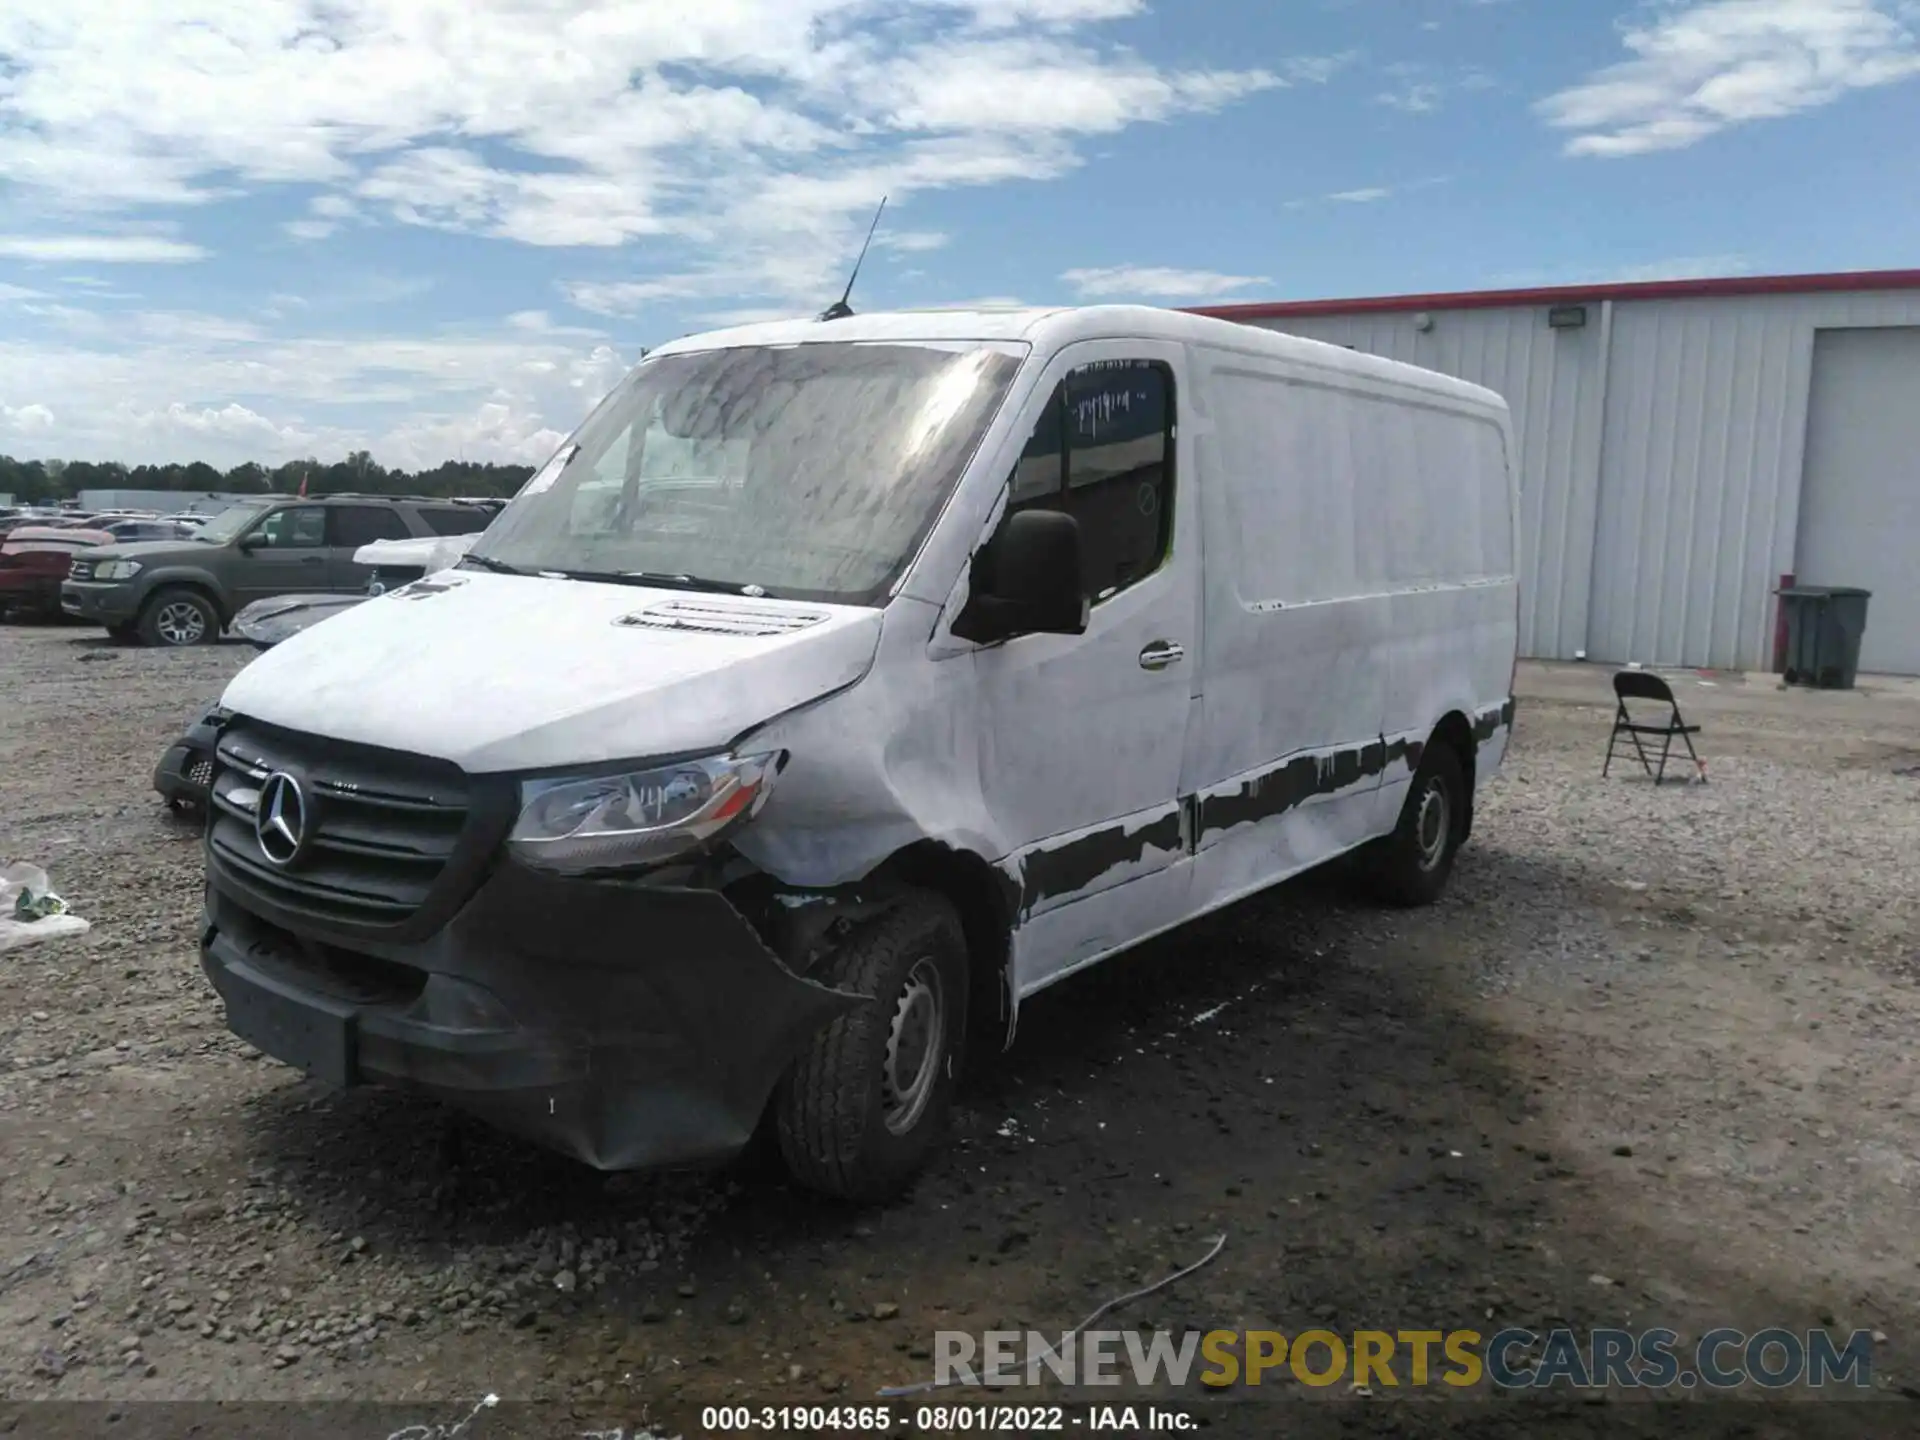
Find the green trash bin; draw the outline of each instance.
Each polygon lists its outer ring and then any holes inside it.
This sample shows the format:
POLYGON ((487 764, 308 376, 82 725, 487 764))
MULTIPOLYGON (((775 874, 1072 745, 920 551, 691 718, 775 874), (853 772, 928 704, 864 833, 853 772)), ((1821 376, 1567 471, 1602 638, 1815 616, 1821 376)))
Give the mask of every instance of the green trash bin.
POLYGON ((1787 653, 1783 679, 1789 684, 1818 688, 1851 689, 1855 685, 1859 654, 1871 592, 1860 588, 1798 585, 1775 591, 1784 606, 1787 625, 1787 653))

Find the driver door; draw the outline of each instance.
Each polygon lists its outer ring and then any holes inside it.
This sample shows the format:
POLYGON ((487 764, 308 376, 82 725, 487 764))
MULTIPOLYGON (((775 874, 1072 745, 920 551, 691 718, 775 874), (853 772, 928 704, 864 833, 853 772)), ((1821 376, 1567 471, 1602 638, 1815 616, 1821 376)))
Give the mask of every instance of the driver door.
POLYGON ((322 592, 328 589, 326 508, 319 505, 293 505, 272 511, 258 522, 237 544, 231 586, 238 608, 257 600, 277 595, 322 592))
POLYGON ((1009 477, 1009 512, 1034 507, 1064 510, 1078 520, 1089 614, 1084 635, 1026 634, 980 649, 973 657, 980 724, 979 784, 997 826, 1017 846, 1009 859, 1022 877, 1014 962, 1018 988, 1029 991, 1181 918, 1190 871, 1189 838, 1178 791, 1187 726, 1199 680, 1197 577, 1200 537, 1187 453, 1176 422, 1182 350, 1166 343, 1105 340, 1070 346, 1049 367, 1027 420, 1029 440, 1009 477))

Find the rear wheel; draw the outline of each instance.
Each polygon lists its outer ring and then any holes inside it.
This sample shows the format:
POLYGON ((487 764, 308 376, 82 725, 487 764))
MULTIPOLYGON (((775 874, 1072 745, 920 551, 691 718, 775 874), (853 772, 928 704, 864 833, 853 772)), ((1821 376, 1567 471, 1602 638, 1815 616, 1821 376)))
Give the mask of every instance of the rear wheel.
POLYGON ((148 645, 178 647, 209 643, 218 638, 220 627, 219 618, 212 605, 204 596, 187 589, 173 588, 159 591, 146 604, 137 623, 138 636, 148 645))
POLYGON ((774 1101, 776 1133, 788 1170, 799 1183, 824 1194, 859 1200, 879 1200, 900 1188, 926 1160, 945 1131, 966 1026, 967 953, 960 921, 946 898, 918 890, 847 938, 808 978, 869 997, 868 1003, 840 1017, 819 1032, 779 1088, 774 1101))
POLYGON ((1379 854, 1372 875, 1375 890, 1389 903, 1408 907, 1432 904, 1443 892, 1464 836, 1468 802, 1464 768, 1455 749, 1443 741, 1429 743, 1404 801, 1398 824, 1379 854))

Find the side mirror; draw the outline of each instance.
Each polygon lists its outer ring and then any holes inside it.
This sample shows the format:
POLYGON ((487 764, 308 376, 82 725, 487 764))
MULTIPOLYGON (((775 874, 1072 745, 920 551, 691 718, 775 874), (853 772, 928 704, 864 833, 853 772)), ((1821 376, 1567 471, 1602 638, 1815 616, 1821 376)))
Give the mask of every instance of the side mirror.
POLYGON ((952 630, 960 638, 984 644, 1026 633, 1084 634, 1088 620, 1078 525, 1073 516, 1057 511, 1038 509, 1013 513, 975 561, 972 594, 952 630))
POLYGON ((238 537, 234 542, 235 548, 244 552, 250 552, 262 545, 262 539, 258 534, 249 533, 238 537))

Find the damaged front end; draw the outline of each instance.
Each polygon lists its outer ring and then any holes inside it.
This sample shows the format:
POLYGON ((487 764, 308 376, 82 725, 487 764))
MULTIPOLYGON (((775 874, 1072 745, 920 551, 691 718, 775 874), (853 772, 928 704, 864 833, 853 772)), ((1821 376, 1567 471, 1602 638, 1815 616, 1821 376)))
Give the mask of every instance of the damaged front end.
POLYGON ((222 737, 207 834, 208 882, 202 964, 226 1005, 229 1029, 261 1050, 336 1088, 371 1082, 417 1090, 605 1171, 715 1163, 740 1151, 755 1132, 775 1086, 819 1029, 864 1000, 803 978, 788 931, 766 925, 751 869, 718 843, 691 856, 625 872, 565 873, 549 866, 552 816, 575 817, 590 781, 550 785, 465 775, 453 766, 241 722, 222 737), (553 797, 546 811, 525 795, 553 797))
POLYGON ((414 945, 339 945, 300 936, 227 897, 228 875, 211 891, 203 961, 239 1037, 332 1086, 377 1082, 414 1089, 605 1171, 724 1161, 747 1144, 779 1079, 816 1029, 861 1001, 794 975, 719 890, 627 881, 553 879, 506 864, 439 934, 414 945))

